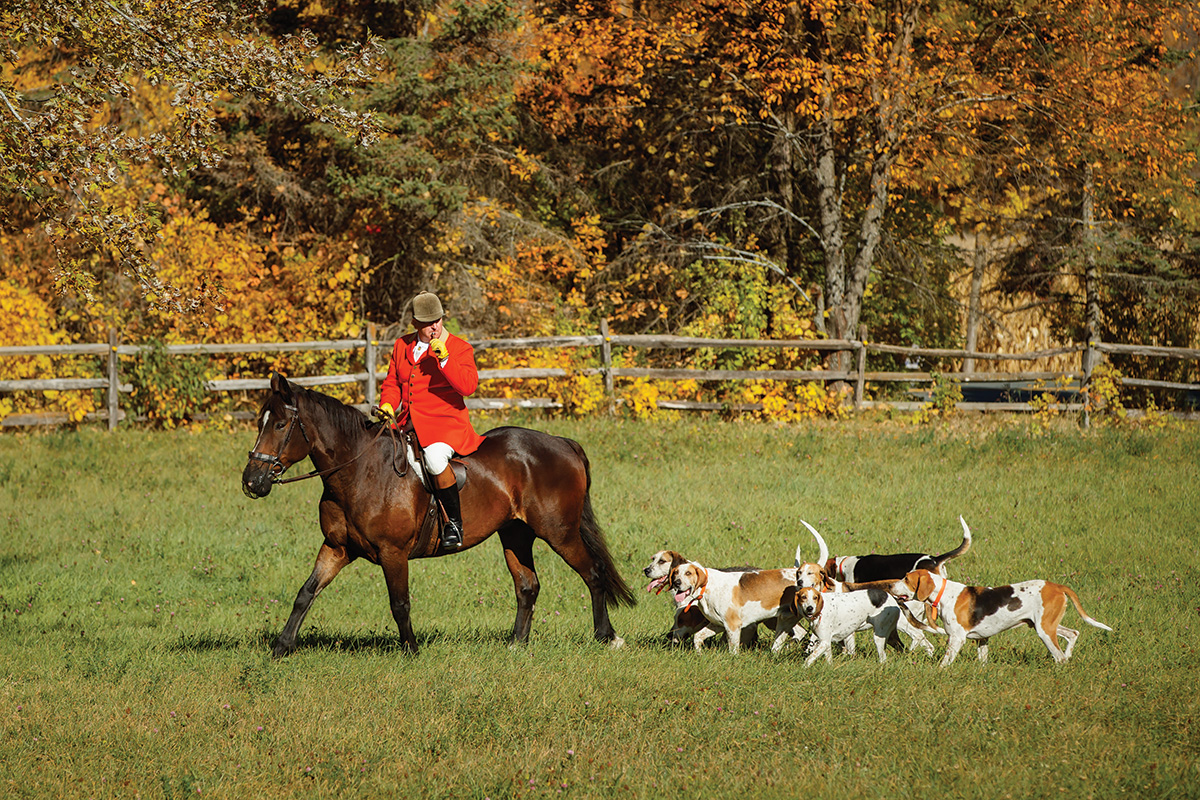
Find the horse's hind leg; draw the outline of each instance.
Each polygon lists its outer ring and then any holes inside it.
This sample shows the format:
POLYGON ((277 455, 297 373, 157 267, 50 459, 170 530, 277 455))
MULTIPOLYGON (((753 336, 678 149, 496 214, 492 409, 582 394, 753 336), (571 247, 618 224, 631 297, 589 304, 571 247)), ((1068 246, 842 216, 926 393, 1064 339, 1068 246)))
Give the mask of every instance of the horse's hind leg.
POLYGON ((295 650, 298 631, 314 599, 333 579, 343 567, 350 563, 353 559, 348 556, 344 548, 335 548, 323 543, 319 551, 313 571, 298 592, 289 618, 273 647, 273 657, 277 658, 291 654, 295 650))
POLYGON ((540 585, 533 562, 532 547, 534 536, 529 527, 523 523, 512 523, 499 531, 507 565, 513 578, 517 604, 517 612, 511 640, 513 644, 526 642, 529 636, 535 603, 539 593, 540 585))
POLYGON ((594 637, 598 642, 611 643, 614 648, 623 645, 623 640, 617 637, 608 615, 609 589, 602 576, 600 567, 589 551, 577 531, 573 533, 560 524, 547 524, 538 529, 539 534, 559 556, 579 574, 589 589, 593 613, 594 637))

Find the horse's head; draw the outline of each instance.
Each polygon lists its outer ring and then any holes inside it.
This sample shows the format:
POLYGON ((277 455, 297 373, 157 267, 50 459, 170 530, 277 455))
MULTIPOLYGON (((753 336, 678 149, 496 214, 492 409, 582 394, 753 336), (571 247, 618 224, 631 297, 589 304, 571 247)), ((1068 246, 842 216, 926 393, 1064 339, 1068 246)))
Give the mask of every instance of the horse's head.
POLYGON ((271 384, 272 392, 264 404, 258 416, 259 433, 242 476, 242 486, 245 494, 253 499, 266 496, 271 490, 272 486, 289 467, 308 456, 312 444, 301 420, 296 394, 285 378, 277 373, 272 373, 271 384))

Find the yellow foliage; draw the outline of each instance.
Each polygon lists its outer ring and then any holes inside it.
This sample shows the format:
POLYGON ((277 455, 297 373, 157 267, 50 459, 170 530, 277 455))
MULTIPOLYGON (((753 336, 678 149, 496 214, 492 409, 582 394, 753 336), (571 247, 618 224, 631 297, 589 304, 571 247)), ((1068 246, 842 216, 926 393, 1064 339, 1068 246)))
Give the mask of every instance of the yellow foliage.
POLYGON ((1126 411, 1120 398, 1121 373, 1108 362, 1103 362, 1093 369, 1091 378, 1086 387, 1086 401, 1093 422, 1101 425, 1118 423, 1126 419, 1126 411))
POLYGON ((625 403, 624 407, 637 419, 652 419, 658 412, 658 402, 661 392, 658 382, 643 378, 637 378, 622 392, 625 403))
POLYGON ((756 414, 762 419, 780 422, 794 422, 818 418, 842 418, 848 413, 840 395, 818 382, 799 383, 776 381, 753 381, 746 384, 742 390, 740 402, 762 404, 762 410, 756 414))
MULTIPOLYGON (((352 242, 284 241, 270 220, 258 220, 249 214, 244 222, 218 226, 198 207, 171 193, 146 169, 133 183, 105 187, 102 200, 116 212, 135 206, 142 193, 162 206, 165 223, 148 248, 160 284, 144 287, 102 277, 110 266, 97 254, 87 265, 95 274, 91 279, 68 284, 58 281, 54 254, 36 228, 0 240, 0 265, 9 279, 0 283, 0 340, 7 344, 90 343, 106 342, 109 328, 118 330, 122 343, 141 344, 153 339, 167 344, 302 341, 358 337, 360 326, 358 294, 371 275, 371 264, 352 242)), ((361 369, 362 352, 211 356, 187 375, 192 384, 213 378, 262 377, 273 369, 293 375, 343 373, 361 369)), ((181 419, 188 414, 246 402, 243 396, 205 393, 190 384, 174 391, 134 386, 142 399, 155 398, 142 412, 156 419, 181 419)), ((103 374, 103 362, 94 358, 0 358, 0 377, 95 377, 103 374)), ((0 416, 27 411, 65 411, 76 421, 95 408, 98 392, 0 394, 0 416)), ((361 402, 361 391, 350 385, 329 391, 345 400, 361 402)), ((138 362, 122 357, 122 382, 138 374, 138 362)))
POLYGON ((574 375, 561 380, 558 398, 566 412, 574 416, 583 416, 597 412, 606 407, 608 400, 604 390, 603 380, 601 376, 574 375))
MULTIPOLYGON (((64 344, 70 342, 66 332, 59 329, 54 309, 37 292, 8 279, 0 280, 0 341, 11 346, 64 344)), ((0 358, 0 380, 19 380, 73 377, 95 377, 103 372, 95 357, 80 357, 36 355, 0 358)), ((65 412, 72 422, 77 422, 96 408, 93 394, 80 392, 0 393, 0 419, 12 414, 39 411, 65 412)))

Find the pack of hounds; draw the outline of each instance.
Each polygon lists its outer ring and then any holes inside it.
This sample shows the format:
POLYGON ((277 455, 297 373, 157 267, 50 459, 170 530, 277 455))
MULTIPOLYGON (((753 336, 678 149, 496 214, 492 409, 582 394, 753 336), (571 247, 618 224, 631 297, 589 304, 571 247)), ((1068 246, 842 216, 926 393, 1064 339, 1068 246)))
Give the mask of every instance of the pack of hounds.
POLYGON ((1087 615, 1072 588, 1041 579, 995 587, 971 586, 948 579, 946 563, 968 551, 972 542, 971 530, 960 516, 964 538, 957 548, 938 556, 920 553, 832 556, 820 532, 801 520, 816 540, 819 552, 816 562, 805 562, 798 546, 792 569, 711 568, 672 551, 658 551, 643 571, 650 580, 647 591, 670 589, 675 605, 674 624, 667 637, 674 642, 690 639, 698 650, 710 637, 725 633, 731 653, 756 639, 760 623, 774 630, 773 651, 781 651, 789 641, 809 641, 807 667, 822 657, 831 662, 833 644, 839 643, 853 655, 856 631, 871 630, 880 663, 886 660, 886 647, 903 650, 900 632, 909 638, 909 649, 922 648, 932 659, 936 655, 927 633, 948 637, 941 667, 953 662, 968 638, 977 641, 979 661, 986 662, 990 637, 1019 625, 1031 626, 1058 664, 1069 659, 1080 632, 1061 624, 1069 599, 1086 623, 1109 632, 1113 629, 1087 615))

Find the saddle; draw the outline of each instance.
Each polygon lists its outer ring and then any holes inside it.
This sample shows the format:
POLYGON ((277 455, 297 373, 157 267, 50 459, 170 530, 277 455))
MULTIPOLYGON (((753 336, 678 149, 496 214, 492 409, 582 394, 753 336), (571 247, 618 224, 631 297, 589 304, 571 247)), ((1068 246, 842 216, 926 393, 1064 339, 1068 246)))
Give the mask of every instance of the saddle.
MULTIPOLYGON (((441 548, 442 537, 441 530, 444 523, 444 515, 437 500, 432 478, 424 458, 424 449, 420 446, 410 421, 400 432, 405 445, 405 453, 395 453, 393 467, 401 477, 407 472, 409 451, 421 462, 418 471, 422 486, 428 496, 425 513, 421 520, 409 558, 429 557, 437 554, 441 548), (404 459, 403 469, 397 462, 404 459)), ((449 466, 455 476, 456 488, 461 491, 467 480, 466 464, 459 458, 451 458, 449 466)))
MULTIPOLYGON (((393 469, 402 477, 406 474, 409 465, 408 452, 413 453, 420 461, 419 476, 425 491, 431 495, 434 495, 434 487, 425 458, 424 448, 420 446, 410 419, 399 431, 402 440, 405 446, 406 453, 394 452, 393 457, 393 469)), ((461 491, 467 480, 467 472, 465 463, 458 457, 450 459, 449 466, 455 476, 457 489, 461 491)))

